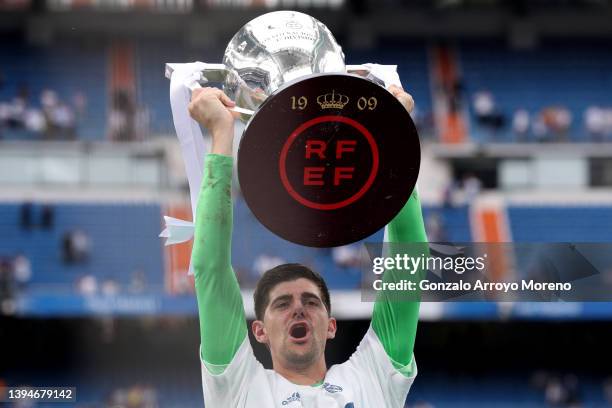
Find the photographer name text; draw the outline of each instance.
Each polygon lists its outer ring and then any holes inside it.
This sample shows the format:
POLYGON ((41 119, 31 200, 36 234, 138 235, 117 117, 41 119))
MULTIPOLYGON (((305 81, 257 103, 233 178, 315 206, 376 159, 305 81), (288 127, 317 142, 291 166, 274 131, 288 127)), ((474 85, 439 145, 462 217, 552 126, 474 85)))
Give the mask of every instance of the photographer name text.
POLYGON ((374 281, 372 285, 374 290, 379 291, 414 291, 418 290, 423 291, 491 291, 498 292, 533 291, 539 292, 544 291, 558 292, 563 291, 571 291, 573 285, 568 282, 540 282, 532 280, 522 280, 519 282, 490 282, 479 280, 473 282, 469 282, 461 280, 454 282, 434 282, 427 280, 422 280, 417 282, 404 279, 396 282, 384 282, 381 278, 374 281))

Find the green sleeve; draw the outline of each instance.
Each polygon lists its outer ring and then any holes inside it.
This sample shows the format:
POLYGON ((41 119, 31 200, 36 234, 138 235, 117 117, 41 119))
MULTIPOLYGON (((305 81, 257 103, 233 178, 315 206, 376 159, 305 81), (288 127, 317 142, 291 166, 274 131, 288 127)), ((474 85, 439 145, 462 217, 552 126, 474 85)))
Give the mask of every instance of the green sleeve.
MULTIPOLYGON (((390 299, 390 294, 386 291, 380 291, 374 306, 372 321, 372 327, 379 338, 385 350, 396 368, 408 375, 411 370, 412 355, 415 341, 419 309, 419 302, 394 299, 390 299)), ((415 188, 407 203, 397 216, 388 224, 388 240, 392 243, 423 243, 423 245, 411 246, 411 251, 416 252, 408 256, 420 256, 423 251, 427 251, 427 241, 419 198, 415 188)), ((383 282, 396 282, 402 279, 411 279, 415 281, 419 278, 421 271, 414 275, 410 276, 405 272, 401 273, 395 270, 389 270, 384 273, 383 282)), ((385 256, 395 256, 393 245, 391 245, 391 252, 385 256)))
POLYGON ((210 154, 206 156, 204 172, 196 214, 192 262, 195 278, 195 287, 199 314, 201 337, 201 358, 213 373, 220 374, 230 362, 247 335, 247 329, 241 293, 236 277, 231 266, 231 238, 233 221, 231 191, 233 159, 228 156, 210 154))

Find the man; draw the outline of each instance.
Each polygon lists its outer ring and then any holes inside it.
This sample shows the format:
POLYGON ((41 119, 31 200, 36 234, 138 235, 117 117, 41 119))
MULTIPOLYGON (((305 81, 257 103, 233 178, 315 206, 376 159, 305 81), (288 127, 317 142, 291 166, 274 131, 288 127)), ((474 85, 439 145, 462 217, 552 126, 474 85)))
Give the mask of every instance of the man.
MULTIPOLYGON (((337 328, 336 320, 331 315, 331 303, 325 282, 317 273, 300 264, 285 264, 266 272, 259 281, 254 295, 256 316, 251 329, 257 341, 267 345, 272 357, 273 370, 267 370, 255 359, 248 339, 241 294, 231 264, 232 206, 231 202, 232 150, 235 113, 227 109, 236 105, 222 91, 212 88, 194 90, 189 108, 191 116, 210 131, 212 138, 211 154, 207 155, 198 207, 192 260, 200 319, 202 372, 205 406, 217 408, 289 407, 388 408, 403 407, 407 394, 416 374, 416 367, 412 354, 418 317, 419 302, 390 302, 382 292, 374 306, 371 326, 357 350, 347 362, 327 368, 324 353, 327 340, 334 338, 337 328)), ((389 241, 397 242, 426 242, 419 201, 415 190, 404 208, 388 226, 389 241)), ((414 105, 411 97, 400 88, 392 86, 390 90, 410 112, 414 105)), ((385 282, 399 279, 396 270, 384 274, 385 282)))

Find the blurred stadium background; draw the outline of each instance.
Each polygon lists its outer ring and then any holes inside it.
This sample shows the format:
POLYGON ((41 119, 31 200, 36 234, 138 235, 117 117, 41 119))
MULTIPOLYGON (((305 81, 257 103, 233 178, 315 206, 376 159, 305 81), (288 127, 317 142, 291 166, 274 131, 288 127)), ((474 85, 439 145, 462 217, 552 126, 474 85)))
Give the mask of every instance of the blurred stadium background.
MULTIPOLYGON (((421 132, 423 159, 419 183, 430 240, 462 242, 612 242, 612 3, 606 0, 379 0, 0 0, 0 385, 77 386, 77 407, 202 407, 198 358, 198 322, 192 283, 186 276, 191 247, 187 244, 165 247, 157 236, 162 228, 162 214, 189 220, 191 212, 184 169, 172 123, 164 62, 220 62, 226 43, 241 26, 253 17, 278 8, 306 11, 328 25, 344 49, 349 64, 372 62, 397 64, 404 87, 416 98, 415 120, 421 132)), ((416 349, 420 373, 407 400, 408 407, 589 407, 612 406, 611 303, 545 303, 533 304, 423 304, 416 349)), ((370 305, 359 302, 359 272, 355 268, 355 247, 315 250, 292 245, 273 236, 256 221, 236 191, 234 266, 247 295, 263 269, 282 261, 300 261, 321 270, 330 285, 342 336, 330 344, 328 356, 331 364, 348 357, 367 328, 370 305)), ((269 364, 262 348, 256 349, 262 360, 269 364)))

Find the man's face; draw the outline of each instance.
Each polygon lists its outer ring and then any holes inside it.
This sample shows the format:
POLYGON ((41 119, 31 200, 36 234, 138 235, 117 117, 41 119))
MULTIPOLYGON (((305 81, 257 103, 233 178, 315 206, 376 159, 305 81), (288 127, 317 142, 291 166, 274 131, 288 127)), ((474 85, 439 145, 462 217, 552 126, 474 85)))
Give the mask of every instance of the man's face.
POLYGON ((302 368, 307 367, 322 358, 327 339, 335 337, 336 325, 335 319, 329 317, 318 287, 310 280, 303 278, 278 284, 269 293, 269 303, 265 310, 263 322, 257 321, 253 323, 253 331, 258 341, 269 346, 273 360, 278 362, 287 367, 302 368))

